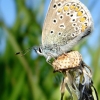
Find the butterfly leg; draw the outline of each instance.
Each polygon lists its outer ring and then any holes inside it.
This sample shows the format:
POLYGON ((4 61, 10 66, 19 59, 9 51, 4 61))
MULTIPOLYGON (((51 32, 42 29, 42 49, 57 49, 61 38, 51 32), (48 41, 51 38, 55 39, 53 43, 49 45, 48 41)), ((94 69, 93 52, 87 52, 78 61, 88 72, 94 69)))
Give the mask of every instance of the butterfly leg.
POLYGON ((57 59, 51 54, 49 52, 48 57, 46 58, 46 62, 52 66, 52 62, 57 59), (53 58, 53 59, 52 58, 53 58), (52 60, 53 60, 53 61, 52 60))
POLYGON ((63 97, 65 92, 66 86, 65 88, 64 77, 63 80, 60 86, 61 95, 61 99, 59 100, 63 100, 63 97))

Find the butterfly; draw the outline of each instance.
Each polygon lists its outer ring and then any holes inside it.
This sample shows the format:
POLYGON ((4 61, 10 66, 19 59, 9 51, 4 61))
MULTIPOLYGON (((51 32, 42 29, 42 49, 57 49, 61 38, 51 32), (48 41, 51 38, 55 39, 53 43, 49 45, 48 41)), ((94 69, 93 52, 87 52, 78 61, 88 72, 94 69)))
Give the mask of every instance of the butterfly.
MULTIPOLYGON (((51 58, 55 58, 62 54, 67 52, 71 50, 77 43, 85 37, 87 36, 92 32, 93 28, 93 24, 92 17, 87 7, 82 3, 78 0, 51 0, 51 2, 45 19, 42 31, 42 45, 38 47, 34 47, 31 49, 34 49, 37 53, 46 57, 46 61, 48 62, 51 58)), ((19 54, 19 51, 18 53, 15 54, 19 54)))
POLYGON ((36 52, 41 55, 45 56, 47 61, 53 57, 57 57, 62 54, 71 50, 80 40, 88 35, 92 32, 93 28, 93 24, 92 17, 89 11, 85 5, 83 4, 78 0, 51 0, 50 6, 45 19, 42 32, 42 45, 39 47, 35 48, 36 52))

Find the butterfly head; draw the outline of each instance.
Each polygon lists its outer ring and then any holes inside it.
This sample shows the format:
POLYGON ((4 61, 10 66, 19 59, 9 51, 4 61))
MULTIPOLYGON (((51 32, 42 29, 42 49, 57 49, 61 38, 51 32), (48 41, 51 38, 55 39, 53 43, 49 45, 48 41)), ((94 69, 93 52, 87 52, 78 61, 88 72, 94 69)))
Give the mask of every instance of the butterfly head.
POLYGON ((35 50, 37 54, 41 55, 45 55, 43 53, 43 48, 41 47, 35 47, 34 50, 35 50))
POLYGON ((60 54, 56 53, 59 51, 57 49, 59 48, 55 47, 53 46, 55 45, 48 45, 50 46, 45 46, 35 47, 34 49, 36 52, 37 53, 40 55, 45 57, 46 59, 46 61, 48 61, 52 58, 54 58, 58 56, 60 54))

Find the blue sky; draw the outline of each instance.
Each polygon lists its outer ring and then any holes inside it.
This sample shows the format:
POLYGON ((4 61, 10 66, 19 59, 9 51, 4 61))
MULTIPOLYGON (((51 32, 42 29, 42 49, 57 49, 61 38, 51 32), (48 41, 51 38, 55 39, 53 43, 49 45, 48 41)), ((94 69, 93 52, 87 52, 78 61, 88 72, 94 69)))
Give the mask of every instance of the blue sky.
MULTIPOLYGON (((99 32, 100 30, 99 29, 100 25, 99 27, 100 24, 97 23, 100 23, 99 19, 100 20, 99 16, 100 18, 100 0, 81 0, 81 2, 83 2, 89 9, 89 11, 91 7, 92 10, 90 11, 91 13, 93 18, 94 24, 94 30, 92 34, 90 34, 92 35, 88 37, 88 44, 92 47, 93 45, 93 48, 97 45, 98 41, 97 42, 99 35, 100 37, 99 32), (95 2, 93 1, 97 2, 95 6, 92 8, 91 6, 92 2, 95 2)), ((16 19, 16 6, 14 0, 0 0, 0 17, 4 18, 2 19, 7 26, 10 27, 13 25, 16 19)), ((37 8, 39 3, 40 3, 40 0, 27 0, 25 1, 29 1, 32 3, 27 2, 27 5, 30 5, 30 3, 32 7, 32 4, 35 10, 37 8)), ((0 47, 0 51, 4 51, 4 49, 6 45, 4 41, 5 41, 4 37, 2 35, 1 29, 0 31, 0 37, 1 37, 3 38, 0 38, 1 40, 0 47)), ((82 51, 82 55, 84 55, 85 59, 88 64, 90 63, 90 59, 88 55, 87 56, 87 51, 85 47, 82 51)), ((44 10, 44 17, 46 14, 47 10, 50 0, 46 0, 44 10)))

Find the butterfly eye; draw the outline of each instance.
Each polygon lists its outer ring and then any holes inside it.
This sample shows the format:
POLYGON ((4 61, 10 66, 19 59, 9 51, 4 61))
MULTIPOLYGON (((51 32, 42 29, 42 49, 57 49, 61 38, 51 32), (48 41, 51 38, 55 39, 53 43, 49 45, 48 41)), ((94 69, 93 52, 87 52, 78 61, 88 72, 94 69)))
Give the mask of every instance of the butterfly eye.
POLYGON ((42 51, 40 47, 39 49, 39 53, 42 53, 42 51))

